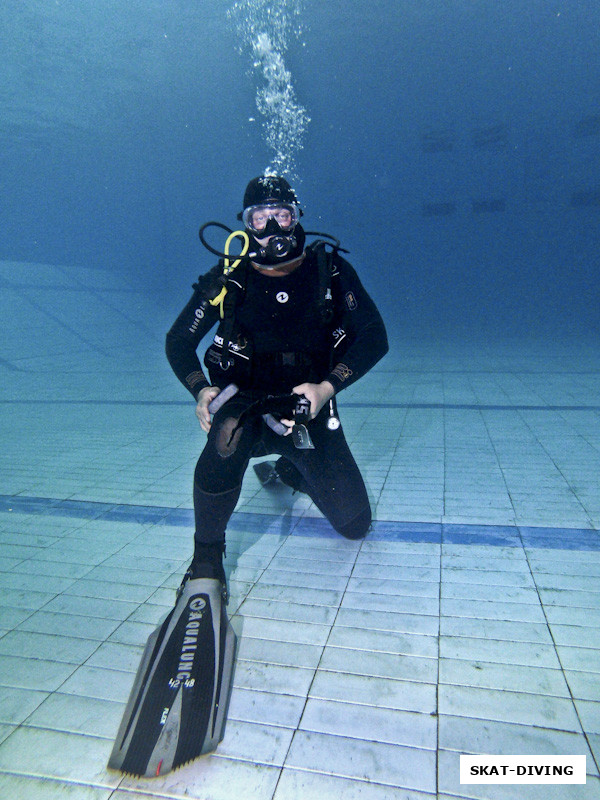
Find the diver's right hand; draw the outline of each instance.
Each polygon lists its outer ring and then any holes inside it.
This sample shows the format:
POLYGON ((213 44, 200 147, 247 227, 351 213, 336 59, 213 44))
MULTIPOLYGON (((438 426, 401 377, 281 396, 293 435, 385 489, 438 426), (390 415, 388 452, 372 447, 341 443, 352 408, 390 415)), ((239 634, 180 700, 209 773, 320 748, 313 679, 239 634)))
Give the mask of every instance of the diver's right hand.
POLYGON ((208 410, 208 407, 211 401, 220 393, 220 389, 214 386, 210 386, 202 389, 198 397, 196 409, 195 413, 203 430, 207 433, 210 431, 211 425, 211 416, 208 410))

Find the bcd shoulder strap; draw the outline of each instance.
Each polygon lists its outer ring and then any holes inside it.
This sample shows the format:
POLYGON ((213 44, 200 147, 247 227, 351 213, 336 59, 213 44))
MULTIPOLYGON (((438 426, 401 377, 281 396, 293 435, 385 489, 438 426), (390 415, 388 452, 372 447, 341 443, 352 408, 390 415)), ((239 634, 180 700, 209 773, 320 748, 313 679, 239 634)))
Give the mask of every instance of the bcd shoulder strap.
POLYGON ((231 362, 229 348, 234 338, 235 322, 235 315, 236 307, 240 299, 245 292, 247 275, 247 263, 244 259, 234 270, 224 277, 225 283, 225 294, 223 299, 222 334, 223 342, 221 356, 221 365, 223 369, 227 369, 231 362))
POLYGON ((318 238, 317 240, 308 245, 307 249, 314 253, 317 259, 319 288, 319 307, 322 323, 326 325, 330 324, 334 316, 333 297, 331 287, 331 279, 335 269, 335 257, 337 253, 337 248, 333 247, 327 241, 318 238))
POLYGON ((206 274, 199 276, 198 281, 192 287, 203 294, 206 303, 210 303, 220 307, 221 327, 221 334, 223 338, 223 343, 221 355, 221 365, 225 370, 230 361, 229 346, 232 340, 235 326, 235 309, 240 297, 244 293, 246 286, 246 264, 243 260, 233 271, 226 273, 224 260, 220 259, 218 264, 209 270, 206 274))
POLYGON ((206 300, 210 301, 217 297, 226 283, 226 278, 224 274, 223 260, 221 259, 218 264, 211 268, 207 273, 199 276, 197 281, 192 286, 195 291, 200 291, 206 300))

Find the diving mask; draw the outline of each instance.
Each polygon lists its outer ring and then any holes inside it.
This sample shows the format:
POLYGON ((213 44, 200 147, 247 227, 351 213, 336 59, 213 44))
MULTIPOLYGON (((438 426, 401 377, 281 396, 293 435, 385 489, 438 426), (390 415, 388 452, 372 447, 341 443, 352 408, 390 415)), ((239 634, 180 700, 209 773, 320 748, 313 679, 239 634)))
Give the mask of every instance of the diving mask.
POLYGON ((274 201, 251 206, 245 209, 242 214, 242 218, 245 228, 258 238, 262 238, 279 233, 291 233, 299 221, 301 212, 298 205, 291 203, 283 203, 274 201))

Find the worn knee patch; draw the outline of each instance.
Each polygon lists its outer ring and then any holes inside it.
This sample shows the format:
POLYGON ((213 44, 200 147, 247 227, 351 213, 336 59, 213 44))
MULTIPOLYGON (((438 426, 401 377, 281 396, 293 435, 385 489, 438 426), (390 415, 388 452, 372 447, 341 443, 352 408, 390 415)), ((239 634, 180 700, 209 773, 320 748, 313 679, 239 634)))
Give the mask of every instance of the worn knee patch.
POLYGON ((238 418, 227 417, 220 426, 216 438, 216 448, 218 453, 222 458, 226 458, 234 454, 242 434, 243 428, 238 429, 235 433, 232 439, 232 434, 238 422, 238 418))

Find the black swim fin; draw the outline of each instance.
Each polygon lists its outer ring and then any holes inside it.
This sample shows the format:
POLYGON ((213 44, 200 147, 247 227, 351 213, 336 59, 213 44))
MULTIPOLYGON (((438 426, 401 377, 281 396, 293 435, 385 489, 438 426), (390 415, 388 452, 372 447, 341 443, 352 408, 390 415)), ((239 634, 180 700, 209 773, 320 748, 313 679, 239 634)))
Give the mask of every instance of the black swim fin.
POLYGON ((132 775, 151 777, 165 774, 200 755, 214 751, 223 738, 233 678, 237 638, 227 617, 223 600, 223 584, 217 579, 200 578, 188 580, 174 608, 159 627, 149 637, 121 723, 108 766, 132 775))

